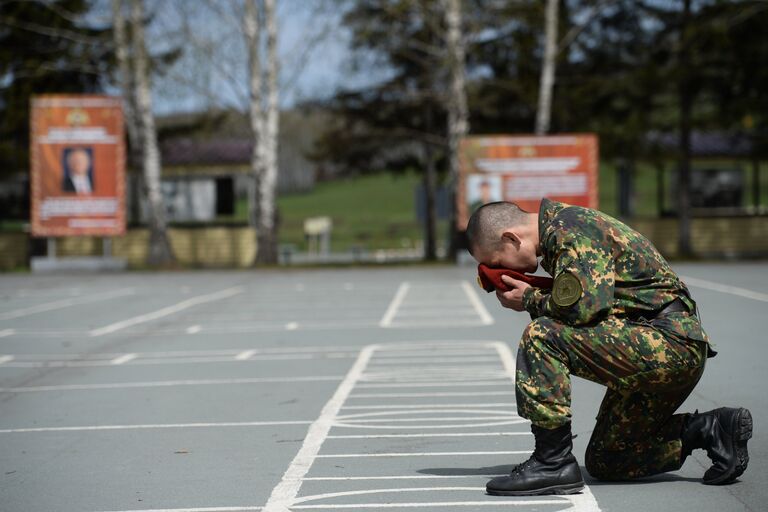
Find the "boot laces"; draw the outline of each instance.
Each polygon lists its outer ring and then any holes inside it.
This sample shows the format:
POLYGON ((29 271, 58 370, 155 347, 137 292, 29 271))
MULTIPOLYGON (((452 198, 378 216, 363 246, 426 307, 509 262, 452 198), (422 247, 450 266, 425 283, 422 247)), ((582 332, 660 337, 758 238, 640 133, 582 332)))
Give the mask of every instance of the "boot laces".
POLYGON ((532 454, 530 458, 525 461, 521 463, 516 465, 513 469, 511 473, 511 475, 515 475, 524 472, 529 466, 532 460, 534 460, 534 455, 532 454))

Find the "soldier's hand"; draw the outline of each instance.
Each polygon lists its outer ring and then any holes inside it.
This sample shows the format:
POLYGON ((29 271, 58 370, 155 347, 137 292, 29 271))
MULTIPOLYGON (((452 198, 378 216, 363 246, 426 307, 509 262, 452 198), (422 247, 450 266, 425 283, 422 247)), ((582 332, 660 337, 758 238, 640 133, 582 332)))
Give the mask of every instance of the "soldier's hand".
POLYGON ((517 311, 523 311, 524 309, 522 300, 523 298, 523 293, 530 285, 522 281, 516 280, 506 275, 502 275, 502 281, 511 288, 510 291, 502 292, 497 290, 496 293, 498 299, 502 306, 517 311))

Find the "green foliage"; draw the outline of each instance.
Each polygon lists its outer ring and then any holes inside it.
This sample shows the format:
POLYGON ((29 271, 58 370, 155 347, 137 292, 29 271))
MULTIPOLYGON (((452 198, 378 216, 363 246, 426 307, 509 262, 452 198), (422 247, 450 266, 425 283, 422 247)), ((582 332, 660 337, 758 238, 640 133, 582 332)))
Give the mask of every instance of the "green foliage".
MULTIPOLYGON (((649 144, 648 133, 676 131, 681 127, 681 100, 693 102, 691 129, 741 132, 755 137, 761 152, 768 153, 768 36, 768 9, 762 0, 688 0, 672 2, 653 0, 617 0, 609 3, 592 0, 563 0, 559 22, 562 47, 558 57, 552 117, 552 132, 594 132, 600 136, 602 157, 637 160, 674 158, 676 153, 649 144), (690 3, 690 12, 684 10, 685 1, 690 3)), ((425 167, 414 144, 434 142, 438 149, 444 133, 445 113, 441 100, 446 83, 444 57, 440 50, 443 30, 438 1, 431 0, 358 0, 343 19, 351 34, 358 67, 389 71, 387 78, 375 86, 340 92, 329 104, 342 121, 328 130, 318 153, 351 171, 425 167), (428 127, 427 112, 434 119, 428 127)), ((543 2, 534 0, 503 2, 488 0, 465 0, 464 9, 469 104, 471 133, 529 133, 533 130, 543 47, 543 2)))
POLYGON ((35 94, 50 93, 100 93, 112 66, 111 33, 108 27, 90 27, 78 20, 91 9, 91 2, 84 0, 29 1, 8 0, 3 2, 0 20, 0 173, 24 171, 28 169, 30 97, 35 94))

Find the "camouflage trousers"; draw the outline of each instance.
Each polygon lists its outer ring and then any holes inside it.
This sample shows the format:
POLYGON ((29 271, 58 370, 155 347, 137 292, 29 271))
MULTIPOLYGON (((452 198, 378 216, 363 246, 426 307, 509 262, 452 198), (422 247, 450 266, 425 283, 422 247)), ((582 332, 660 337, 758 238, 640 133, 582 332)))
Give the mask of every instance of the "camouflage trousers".
POLYGON ((595 478, 610 480, 630 479, 675 470, 681 467, 681 432, 685 414, 673 414, 692 391, 703 373, 707 352, 707 342, 687 339, 658 329, 647 323, 634 322, 623 318, 611 317, 597 324, 583 327, 570 327, 548 317, 540 317, 530 323, 523 335, 517 355, 516 394, 518 413, 539 427, 554 428, 570 422, 571 389, 570 376, 574 375, 605 385, 608 389, 597 416, 597 420, 586 454, 586 469, 595 478))

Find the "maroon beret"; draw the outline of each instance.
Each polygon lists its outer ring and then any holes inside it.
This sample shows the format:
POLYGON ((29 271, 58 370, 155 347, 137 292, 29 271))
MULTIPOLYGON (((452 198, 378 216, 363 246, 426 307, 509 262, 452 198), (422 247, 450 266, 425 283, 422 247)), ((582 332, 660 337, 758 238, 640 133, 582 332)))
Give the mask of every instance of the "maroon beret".
POLYGON ((505 268, 491 268, 481 263, 478 267, 478 283, 486 292, 491 292, 496 290, 503 291, 509 291, 510 287, 502 280, 502 275, 506 275, 517 280, 523 281, 534 287, 552 289, 553 279, 549 277, 529 275, 505 268))

